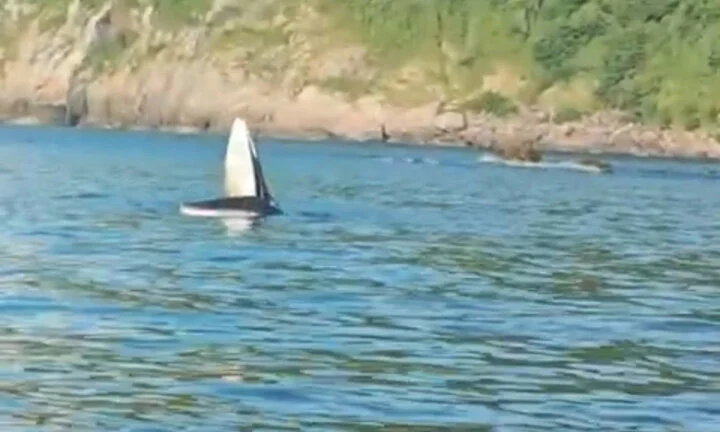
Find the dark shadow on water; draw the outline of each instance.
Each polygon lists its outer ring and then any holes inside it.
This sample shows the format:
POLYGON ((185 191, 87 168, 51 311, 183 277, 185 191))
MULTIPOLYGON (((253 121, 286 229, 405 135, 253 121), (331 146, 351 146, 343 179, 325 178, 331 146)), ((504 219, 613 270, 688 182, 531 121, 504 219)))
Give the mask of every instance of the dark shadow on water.
POLYGON ((96 199, 107 198, 111 196, 108 194, 93 192, 82 192, 80 193, 70 194, 66 194, 58 196, 57 198, 63 200, 68 199, 72 200, 73 199, 96 199))
POLYGON ((306 219, 311 222, 330 222, 333 218, 332 214, 328 212, 320 212, 302 211, 297 214, 304 219, 306 219))
POLYGON ((657 178, 679 180, 707 180, 716 181, 720 180, 720 171, 713 169, 709 169, 693 171, 684 171, 658 168, 660 169, 637 169, 636 172, 640 177, 647 178, 657 178))

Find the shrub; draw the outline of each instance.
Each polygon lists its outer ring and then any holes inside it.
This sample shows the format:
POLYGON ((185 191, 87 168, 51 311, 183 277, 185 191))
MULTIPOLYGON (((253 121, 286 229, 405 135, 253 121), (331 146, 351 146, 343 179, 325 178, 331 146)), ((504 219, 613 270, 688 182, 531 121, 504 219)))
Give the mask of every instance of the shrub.
POLYGON ((506 97, 499 93, 492 91, 486 91, 477 98, 469 100, 462 105, 463 109, 474 112, 487 112, 502 117, 517 113, 517 108, 516 104, 506 97))
POLYGON ((553 117, 553 122, 557 124, 567 123, 568 122, 577 121, 581 119, 584 113, 580 110, 570 107, 565 107, 558 110, 553 117))

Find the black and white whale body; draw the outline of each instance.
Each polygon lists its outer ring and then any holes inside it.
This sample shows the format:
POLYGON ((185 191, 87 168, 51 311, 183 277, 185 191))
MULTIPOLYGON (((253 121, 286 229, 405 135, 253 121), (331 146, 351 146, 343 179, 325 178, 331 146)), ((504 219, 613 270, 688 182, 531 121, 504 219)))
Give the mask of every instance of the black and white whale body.
POLYGON ((228 141, 225 157, 225 178, 224 187, 226 196, 213 199, 193 202, 182 203, 180 209, 181 213, 191 216, 233 218, 233 217, 252 218, 283 213, 275 201, 264 177, 262 169, 252 137, 244 120, 236 118, 233 123, 228 141))

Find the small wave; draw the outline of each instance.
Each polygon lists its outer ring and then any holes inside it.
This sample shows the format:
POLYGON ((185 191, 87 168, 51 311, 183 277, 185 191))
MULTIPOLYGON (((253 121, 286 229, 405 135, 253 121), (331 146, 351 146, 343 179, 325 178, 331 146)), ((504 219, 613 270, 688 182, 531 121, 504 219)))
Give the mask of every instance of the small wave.
POLYGON ((98 199, 107 198, 111 195, 97 192, 79 192, 81 193, 69 194, 60 195, 56 198, 61 199, 98 199))
POLYGON ((708 169, 701 171, 687 171, 679 169, 653 169, 642 168, 636 170, 642 177, 649 178, 675 179, 680 180, 720 180, 720 173, 712 169, 708 169))
POLYGON ((490 163, 516 167, 532 168, 551 169, 563 169, 581 171, 596 173, 601 173, 604 171, 600 168, 595 166, 585 165, 577 162, 569 161, 547 162, 531 162, 521 161, 505 160, 489 154, 485 154, 478 158, 478 161, 484 163, 490 163))
POLYGON ((440 162, 432 158, 416 157, 382 157, 381 160, 387 163, 404 163, 413 164, 432 165, 436 165, 440 162))

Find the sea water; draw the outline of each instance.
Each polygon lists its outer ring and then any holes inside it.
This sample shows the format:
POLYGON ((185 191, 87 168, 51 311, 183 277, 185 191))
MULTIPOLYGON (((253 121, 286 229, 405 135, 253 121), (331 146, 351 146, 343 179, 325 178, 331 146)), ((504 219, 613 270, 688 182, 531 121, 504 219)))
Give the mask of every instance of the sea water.
POLYGON ((221 431, 238 430, 377 431, 715 431, 720 426, 720 174, 713 163, 611 157, 612 175, 567 169, 571 155, 538 169, 483 162, 474 150, 259 139, 257 146, 269 184, 285 213, 240 228, 225 220, 185 217, 177 211, 181 202, 213 198, 221 193, 225 136, 7 126, 0 128, 0 425, 0 431, 221 431))

